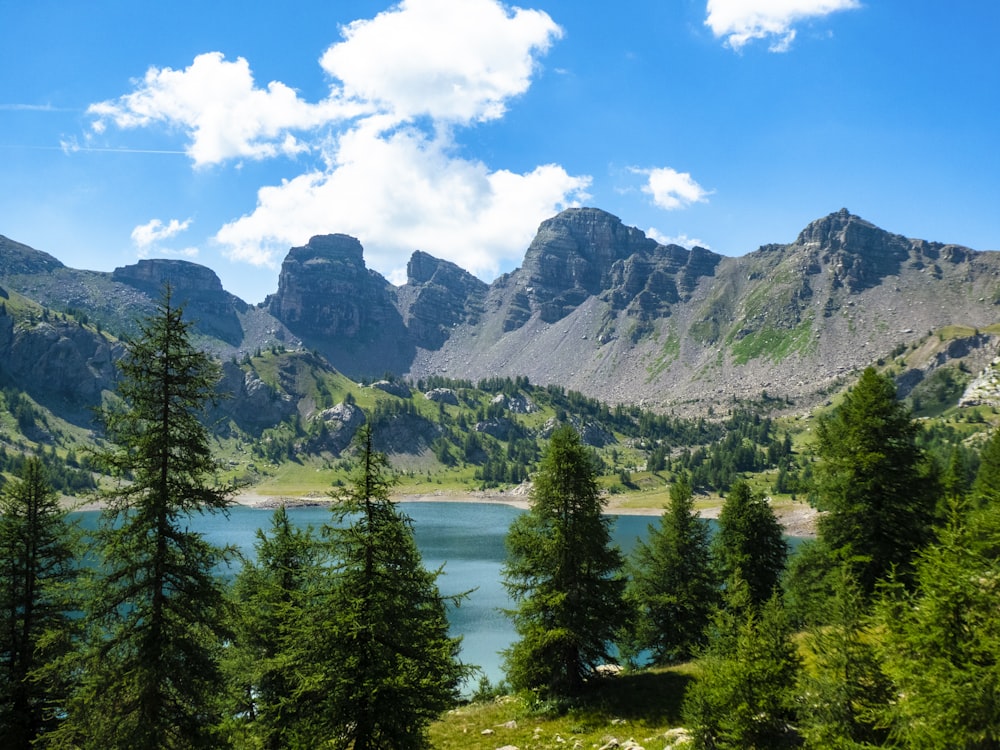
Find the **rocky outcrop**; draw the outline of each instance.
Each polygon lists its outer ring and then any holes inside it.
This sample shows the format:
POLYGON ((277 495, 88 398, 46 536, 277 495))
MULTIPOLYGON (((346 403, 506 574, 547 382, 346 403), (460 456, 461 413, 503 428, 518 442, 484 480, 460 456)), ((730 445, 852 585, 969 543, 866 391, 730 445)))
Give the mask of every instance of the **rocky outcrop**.
POLYGON ((386 380, 380 380, 372 383, 371 387, 402 399, 409 399, 411 395, 410 388, 405 384, 398 382, 386 380))
POLYGON ((173 302, 184 306, 186 317, 194 322, 199 332, 219 338, 234 346, 238 346, 243 340, 243 333, 238 313, 247 311, 246 303, 225 291, 220 280, 214 271, 204 266, 186 261, 173 259, 144 259, 133 265, 116 268, 112 273, 112 281, 130 286, 143 292, 152 299, 157 300, 161 297, 166 284, 170 284, 173 302))
POLYGON ((434 257, 421 251, 415 251, 407 266, 407 283, 399 291, 400 308, 409 334, 416 345, 430 349, 438 349, 447 340, 452 328, 460 324, 476 325, 483 311, 483 300, 489 285, 452 263, 434 257))
POLYGON ((314 236, 306 246, 291 248, 282 265, 277 292, 266 299, 263 306, 308 346, 318 349, 343 373, 357 377, 388 371, 405 372, 412 358, 413 347, 396 304, 394 288, 382 276, 366 268, 361 244, 357 239, 341 234, 314 236))
POLYGON ((121 356, 123 349, 103 336, 72 321, 45 321, 14 326, 11 316, 0 316, 0 377, 9 381, 30 395, 37 401, 82 424, 90 424, 90 408, 100 405, 103 391, 113 390, 117 381, 116 359, 121 356))
POLYGON ((320 434, 310 443, 310 451, 328 451, 337 455, 350 446, 358 429, 366 423, 366 417, 363 411, 354 404, 340 403, 329 409, 324 410, 315 417, 323 425, 320 434))
POLYGON ((458 405, 458 399, 455 391, 449 388, 436 388, 430 390, 425 393, 425 398, 436 403, 452 405, 458 405))
POLYGON ((292 416, 296 411, 296 401, 294 397, 282 392, 263 382, 253 370, 245 371, 234 362, 228 362, 223 365, 221 379, 217 390, 224 396, 217 407, 222 415, 231 419, 240 429, 255 435, 260 435, 264 429, 273 427, 292 416))

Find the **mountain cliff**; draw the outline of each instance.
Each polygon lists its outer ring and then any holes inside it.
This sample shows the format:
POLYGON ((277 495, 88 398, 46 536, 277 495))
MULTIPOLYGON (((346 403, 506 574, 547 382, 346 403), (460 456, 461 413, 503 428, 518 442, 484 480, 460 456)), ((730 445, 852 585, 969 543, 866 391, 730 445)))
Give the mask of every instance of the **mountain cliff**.
MULTIPOLYGON (((148 260, 106 274, 69 269, 50 255, 0 237, 0 284, 55 310, 78 313, 114 332, 129 333, 130 320, 151 310, 163 282, 169 280, 187 305, 203 345, 226 359, 274 345, 313 350, 352 379, 374 378, 390 372, 415 379, 436 375, 476 380, 497 375, 528 376, 536 384, 554 383, 614 402, 640 402, 657 408, 702 411, 715 404, 768 396, 814 404, 866 365, 896 356, 947 326, 969 330, 960 349, 974 367, 993 358, 997 342, 986 329, 998 321, 1000 254, 889 233, 843 209, 810 223, 791 243, 766 245, 739 257, 726 257, 704 249, 661 244, 596 208, 573 208, 542 223, 519 268, 487 284, 453 264, 416 250, 407 266, 407 283, 397 288, 365 264, 361 242, 344 234, 318 236, 288 252, 281 269, 277 291, 256 308, 227 293, 212 270, 184 261, 148 260)), ((953 350, 944 348, 924 363, 899 362, 898 380, 904 392, 917 384, 953 350)), ((7 363, 8 377, 20 376, 28 365, 7 363)), ((92 387, 103 387, 106 376, 102 372, 92 387)), ((239 387, 258 394, 254 382, 239 387)), ((8 342, 3 355, 15 357, 8 342)), ((13 328, 0 341, 12 340, 13 328)))

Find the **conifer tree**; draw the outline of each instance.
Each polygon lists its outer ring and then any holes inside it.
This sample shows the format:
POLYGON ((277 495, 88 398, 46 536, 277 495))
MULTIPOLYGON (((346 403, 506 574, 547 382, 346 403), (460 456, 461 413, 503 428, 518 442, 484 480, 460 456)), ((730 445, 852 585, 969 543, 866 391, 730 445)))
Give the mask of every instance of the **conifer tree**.
POLYGON ((504 654, 507 676, 516 688, 537 688, 554 695, 574 695, 582 689, 585 678, 601 663, 610 660, 608 647, 623 619, 624 580, 620 574, 623 563, 621 552, 610 544, 610 521, 602 515, 603 503, 591 457, 572 428, 566 425, 554 432, 534 478, 531 509, 513 522, 506 538, 508 557, 503 570, 504 584, 517 605, 510 613, 520 639, 504 654))
POLYGON ((895 698, 893 685, 882 669, 875 645, 877 641, 866 600, 853 578, 851 567, 845 563, 829 575, 833 585, 832 597, 826 601, 826 612, 817 619, 824 623, 811 629, 805 642, 809 667, 802 672, 799 684, 801 699, 799 723, 806 747, 818 750, 858 750, 885 746, 889 734, 884 724, 883 709, 895 698))
POLYGON ((753 605, 746 581, 737 575, 726 584, 724 605, 719 608, 709 628, 708 645, 698 658, 698 677, 685 694, 682 710, 696 750, 711 750, 755 748, 761 750, 796 746, 798 737, 792 728, 795 716, 795 685, 800 664, 780 601, 776 594, 761 606, 753 605))
POLYGON ((745 482, 738 480, 725 500, 718 519, 718 532, 713 541, 713 553, 722 579, 727 580, 737 575, 747 582, 749 599, 756 606, 761 606, 776 591, 785 567, 788 549, 781 526, 766 499, 761 494, 754 494, 745 482))
POLYGON ((263 750, 278 750, 296 745, 304 719, 315 709, 306 696, 300 694, 303 659, 307 656, 310 647, 304 642, 303 631, 314 618, 323 618, 324 613, 316 608, 324 564, 329 562, 323 546, 310 529, 296 528, 283 504, 273 514, 269 534, 258 529, 255 559, 245 561, 233 585, 234 612, 233 641, 227 651, 225 663, 230 679, 232 702, 228 715, 239 719, 227 722, 234 736, 247 735, 263 750))
POLYGON ((316 743, 331 742, 333 747, 360 750, 414 750, 427 747, 427 725, 458 700, 461 683, 472 671, 459 661, 460 639, 449 636, 446 606, 461 597, 442 597, 435 581, 441 571, 431 572, 423 567, 409 519, 398 510, 389 497, 391 479, 385 455, 374 451, 371 426, 366 424, 358 433, 359 465, 352 482, 335 507, 335 523, 325 529, 334 561, 326 591, 317 603, 325 615, 311 620, 316 627, 305 629, 305 640, 315 648, 306 660, 316 668, 307 672, 297 696, 318 706, 307 728, 316 743))
POLYGON ((957 513, 939 533, 939 540, 923 550, 917 562, 912 591, 897 582, 887 586, 879 605, 879 621, 883 634, 881 655, 885 671, 895 684, 897 698, 887 707, 895 738, 902 747, 990 749, 1000 747, 1000 619, 997 615, 997 604, 1000 599, 1000 505, 994 504, 965 518, 957 513))
POLYGON ((223 553, 189 528, 191 514, 224 511, 229 504, 230 489, 213 486, 212 477, 216 466, 202 419, 215 394, 219 368, 206 354, 193 348, 187 324, 167 285, 155 314, 140 324, 140 334, 120 362, 119 402, 101 413, 107 437, 114 444, 97 458, 119 481, 101 494, 104 503, 95 552, 98 560, 86 613, 87 642, 78 667, 83 678, 71 701, 63 730, 79 747, 96 750, 212 747, 222 683, 218 661, 225 623, 223 585, 213 572, 223 553))
POLYGON ((57 726, 68 688, 65 675, 57 665, 72 645, 74 603, 71 588, 76 575, 77 533, 68 522, 39 459, 30 456, 24 463, 20 476, 6 485, 0 493, 0 735, 7 750, 27 750, 37 738, 57 726))
POLYGON ((917 552, 931 537, 937 494, 935 483, 921 471, 925 465, 924 454, 915 442, 919 427, 896 397, 895 387, 891 379, 868 367, 834 413, 818 422, 818 452, 820 459, 816 488, 818 507, 828 512, 819 520, 819 536, 831 553, 859 560, 857 578, 864 592, 871 593, 877 581, 894 568, 904 576, 917 552))
POLYGON ((662 515, 658 526, 649 525, 648 539, 638 543, 630 561, 630 576, 625 597, 636 614, 629 640, 631 650, 637 652, 649 650, 655 663, 663 664, 672 663, 689 658, 695 648, 703 642, 704 632, 717 599, 718 586, 711 560, 708 524, 693 510, 693 495, 687 479, 682 477, 671 486, 669 507, 662 515))
POLYGON ((1000 429, 996 429, 981 451, 979 466, 971 490, 973 504, 981 507, 994 503, 1000 502, 1000 429))

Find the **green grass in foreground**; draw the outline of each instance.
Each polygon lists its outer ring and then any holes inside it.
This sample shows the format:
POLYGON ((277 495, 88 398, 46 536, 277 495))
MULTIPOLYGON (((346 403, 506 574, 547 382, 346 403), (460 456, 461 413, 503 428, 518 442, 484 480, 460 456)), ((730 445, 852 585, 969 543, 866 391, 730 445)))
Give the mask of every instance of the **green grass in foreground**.
POLYGON ((658 669, 605 678, 595 683, 585 695, 571 702, 557 703, 534 701, 531 696, 504 696, 490 702, 469 704, 448 712, 430 727, 430 737, 434 750, 491 750, 508 745, 516 746, 520 750, 538 750, 601 747, 614 737, 622 742, 631 738, 644 747, 664 747, 666 732, 681 725, 680 707, 686 685, 692 678, 692 666, 682 665, 672 669, 658 669))

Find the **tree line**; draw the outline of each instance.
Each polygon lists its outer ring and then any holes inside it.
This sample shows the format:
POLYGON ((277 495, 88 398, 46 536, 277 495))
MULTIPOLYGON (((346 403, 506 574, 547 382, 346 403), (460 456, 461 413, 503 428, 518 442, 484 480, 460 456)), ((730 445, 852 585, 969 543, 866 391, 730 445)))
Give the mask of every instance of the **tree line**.
MULTIPOLYGON (((29 458, 0 496, 0 734, 10 748, 422 748, 429 723, 455 702, 473 669, 460 660, 460 642, 448 634, 447 610, 462 597, 443 597, 415 547, 410 521, 389 501, 390 471, 369 426, 360 430, 355 474, 334 505, 330 523, 317 530, 295 528, 280 508, 231 582, 218 575, 219 566, 237 553, 215 547, 188 526, 192 514, 226 512, 234 488, 218 486, 203 414, 214 398, 218 365, 192 346, 187 325, 167 288, 155 316, 147 320, 122 361, 118 399, 100 413, 109 442, 95 460, 116 481, 101 490, 104 510, 81 567, 81 538, 60 507, 40 461, 29 458)), ((548 698, 571 700, 583 694, 616 652, 629 664, 693 661, 695 678, 684 692, 684 715, 696 748, 844 747, 989 748, 1000 746, 1000 627, 995 612, 1000 591, 1000 432, 983 449, 973 485, 945 483, 918 442, 920 427, 897 400, 891 380, 867 369, 840 407, 819 422, 814 497, 823 511, 816 539, 791 554, 768 499, 736 481, 727 495, 714 536, 694 509, 691 482, 682 474, 659 523, 628 560, 612 545, 592 453, 569 425, 554 431, 534 473, 531 506, 509 529, 503 579, 514 603, 509 613, 518 637, 503 657, 509 687, 548 698)))

